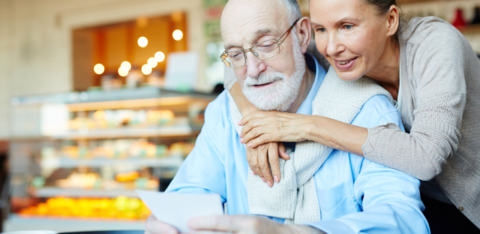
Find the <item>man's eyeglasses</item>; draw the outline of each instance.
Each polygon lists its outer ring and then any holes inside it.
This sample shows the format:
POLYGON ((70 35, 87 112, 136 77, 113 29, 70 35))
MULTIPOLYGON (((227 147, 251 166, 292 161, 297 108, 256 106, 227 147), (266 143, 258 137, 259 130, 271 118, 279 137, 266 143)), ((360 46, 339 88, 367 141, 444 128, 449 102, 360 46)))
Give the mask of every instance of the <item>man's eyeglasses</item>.
POLYGON ((246 53, 251 52, 259 59, 264 60, 272 58, 280 53, 280 46, 288 36, 293 28, 300 19, 297 19, 290 27, 280 38, 276 39, 267 40, 259 43, 248 49, 237 50, 227 51, 223 52, 220 57, 227 67, 237 68, 245 66, 246 62, 246 53))

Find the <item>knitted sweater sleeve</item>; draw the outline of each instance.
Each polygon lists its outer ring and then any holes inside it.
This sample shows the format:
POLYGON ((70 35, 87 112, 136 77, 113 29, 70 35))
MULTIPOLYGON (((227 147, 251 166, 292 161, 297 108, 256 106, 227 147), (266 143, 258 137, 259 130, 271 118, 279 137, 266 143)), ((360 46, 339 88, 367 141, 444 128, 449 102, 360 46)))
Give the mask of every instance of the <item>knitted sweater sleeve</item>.
POLYGON ((362 148, 365 157, 373 161, 407 173, 422 180, 430 180, 441 172, 443 166, 448 158, 455 154, 461 137, 460 130, 466 101, 465 60, 465 40, 458 31, 449 25, 438 23, 433 23, 423 28, 423 40, 417 40, 406 46, 411 46, 411 55, 407 55, 406 68, 408 78, 401 82, 411 82, 407 87, 412 87, 409 93, 413 96, 413 103, 408 110, 412 117, 410 134, 400 131, 396 125, 389 124, 368 129, 368 137, 362 148))

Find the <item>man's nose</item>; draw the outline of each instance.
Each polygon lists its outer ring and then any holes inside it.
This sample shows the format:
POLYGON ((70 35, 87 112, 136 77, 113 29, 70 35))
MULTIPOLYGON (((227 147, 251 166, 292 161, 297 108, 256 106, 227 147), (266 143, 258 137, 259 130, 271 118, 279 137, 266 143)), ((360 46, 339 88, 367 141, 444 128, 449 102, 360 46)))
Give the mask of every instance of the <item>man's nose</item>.
POLYGON ((342 44, 340 40, 335 33, 332 33, 329 37, 329 39, 327 47, 327 53, 329 56, 333 56, 338 54, 339 53, 344 51, 345 50, 345 46, 342 44))
POLYGON ((245 54, 246 58, 247 74, 249 77, 253 78, 257 78, 261 73, 265 71, 267 67, 265 62, 264 61, 259 59, 255 56, 254 57, 253 52, 250 52, 245 54))

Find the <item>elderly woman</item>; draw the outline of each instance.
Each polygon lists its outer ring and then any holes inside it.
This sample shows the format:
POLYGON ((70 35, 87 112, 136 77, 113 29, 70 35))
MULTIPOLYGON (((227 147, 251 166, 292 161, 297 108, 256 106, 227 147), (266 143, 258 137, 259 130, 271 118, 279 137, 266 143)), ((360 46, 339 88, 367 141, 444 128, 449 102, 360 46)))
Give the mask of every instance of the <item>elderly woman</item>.
MULTIPOLYGON (((247 152, 251 169, 271 183, 281 180, 277 164, 272 164, 272 176, 267 162, 277 162, 279 154, 282 158, 289 159, 282 149, 277 154, 277 142, 315 141, 333 148, 354 153, 373 161, 405 172, 424 181, 422 189, 426 206, 426 216, 432 227, 432 232, 452 230, 456 233, 478 233, 480 225, 480 123, 480 64, 470 45, 460 32, 443 20, 434 17, 414 18, 407 22, 401 20, 396 0, 311 0, 310 7, 312 26, 315 32, 315 41, 317 49, 343 80, 355 80, 365 76, 376 81, 391 94, 407 131, 403 132, 393 123, 369 129, 359 127, 318 116, 305 116, 288 113, 259 111, 244 97, 238 84, 234 84, 230 90, 244 117, 239 124, 243 125, 242 142, 252 149, 247 152), (440 222, 435 216, 445 216, 440 222), (440 211, 428 213, 429 209, 440 211)), ((227 89, 232 82, 233 78, 226 77, 227 89)))

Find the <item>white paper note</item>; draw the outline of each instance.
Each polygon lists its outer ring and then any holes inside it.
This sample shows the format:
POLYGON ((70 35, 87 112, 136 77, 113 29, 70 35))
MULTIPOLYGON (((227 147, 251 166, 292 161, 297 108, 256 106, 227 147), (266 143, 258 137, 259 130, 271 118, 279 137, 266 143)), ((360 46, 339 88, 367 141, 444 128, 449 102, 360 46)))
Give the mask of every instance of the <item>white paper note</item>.
POLYGON ((149 191, 136 190, 136 193, 157 219, 173 226, 183 233, 188 233, 189 231, 187 223, 191 218, 199 216, 210 215, 222 215, 223 211, 221 199, 219 195, 215 194, 194 194, 172 193, 153 192, 149 191))

